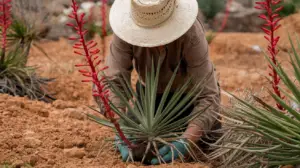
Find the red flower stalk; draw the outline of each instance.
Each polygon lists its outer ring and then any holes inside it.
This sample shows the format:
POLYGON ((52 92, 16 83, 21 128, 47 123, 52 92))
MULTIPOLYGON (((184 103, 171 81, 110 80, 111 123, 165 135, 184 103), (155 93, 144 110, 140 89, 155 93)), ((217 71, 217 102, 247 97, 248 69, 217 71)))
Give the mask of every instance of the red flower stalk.
POLYGON ((0 13, 1 11, 0 20, 0 24, 2 32, 1 33, 2 39, 1 43, 2 45, 1 47, 2 51, 1 56, 0 63, 3 63, 4 61, 5 53, 7 42, 7 30, 11 24, 12 23, 10 19, 11 19, 11 0, 1 0, 0 5, 0 13))
POLYGON ((107 35, 106 28, 106 12, 107 10, 106 9, 107 5, 106 7, 107 3, 107 0, 102 0, 101 12, 102 20, 102 37, 105 37, 107 35))
POLYGON ((218 31, 218 32, 222 32, 225 28, 227 23, 230 11, 229 10, 230 6, 232 2, 232 0, 227 0, 225 12, 225 16, 222 22, 222 24, 219 30, 218 31))
MULTIPOLYGON (((282 26, 278 23, 281 19, 279 16, 278 12, 282 10, 283 6, 279 7, 274 10, 274 6, 279 4, 282 0, 264 0, 260 2, 256 2, 257 6, 255 6, 256 9, 265 10, 267 14, 260 14, 259 17, 267 22, 262 26, 262 30, 267 34, 263 37, 269 42, 268 49, 270 56, 271 59, 274 64, 277 65, 277 61, 276 57, 279 51, 276 47, 278 42, 280 38, 279 36, 275 36, 275 31, 282 26)), ((276 71, 273 67, 269 65, 270 70, 271 68, 271 73, 268 74, 272 77, 272 87, 276 95, 283 99, 284 99, 278 87, 280 81, 280 77, 278 75, 276 71)), ((285 110, 284 109, 281 105, 277 103, 277 107, 281 110, 285 110)))
MULTIPOLYGON (((90 78, 82 81, 83 82, 92 82, 97 87, 93 91, 93 96, 99 97, 102 101, 106 110, 103 115, 110 120, 111 123, 113 123, 122 140, 128 145, 131 149, 133 146, 129 140, 125 136, 123 132, 121 131, 120 126, 114 117, 116 116, 110 107, 108 98, 109 94, 109 91, 104 89, 104 85, 102 83, 103 80, 105 80, 103 76, 100 80, 97 75, 99 71, 96 70, 96 66, 97 68, 101 62, 98 58, 100 57, 96 55, 101 51, 96 48, 97 43, 93 41, 85 42, 84 35, 88 32, 83 28, 86 21, 83 19, 85 15, 83 12, 80 16, 78 13, 79 8, 75 0, 72 0, 72 4, 73 12, 68 16, 76 21, 76 25, 69 23, 66 25, 72 27, 76 30, 79 37, 72 37, 68 39, 77 41, 72 48, 76 49, 74 53, 85 57, 85 64, 77 64, 76 67, 89 67, 89 70, 82 69, 78 71, 84 76, 90 78)), ((99 70, 102 71, 108 67, 105 67, 99 70)))

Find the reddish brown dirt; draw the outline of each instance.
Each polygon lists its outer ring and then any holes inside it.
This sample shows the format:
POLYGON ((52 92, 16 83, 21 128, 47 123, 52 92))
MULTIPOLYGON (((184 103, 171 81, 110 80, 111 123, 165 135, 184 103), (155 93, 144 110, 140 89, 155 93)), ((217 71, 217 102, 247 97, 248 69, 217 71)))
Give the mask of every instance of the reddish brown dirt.
MULTIPOLYGON (((140 166, 137 164, 128 164, 122 163, 112 146, 113 145, 105 140, 113 136, 110 129, 98 125, 88 120, 82 112, 91 112, 85 105, 95 105, 91 95, 91 89, 90 85, 81 83, 81 76, 74 67, 74 64, 81 61, 80 57, 74 55, 71 46, 67 40, 62 39, 58 42, 45 42, 40 44, 51 57, 51 61, 34 48, 31 52, 29 63, 31 65, 36 65, 40 67, 39 72, 40 76, 55 77, 56 81, 50 85, 50 90, 57 93, 56 97, 58 100, 50 104, 46 104, 41 102, 31 101, 26 98, 13 97, 6 95, 0 95, 0 165, 6 163, 13 165, 21 165, 30 164, 35 167, 64 168, 82 167, 86 168, 99 167, 133 168, 140 166)), ((252 88, 257 92, 264 86, 269 86, 266 80, 260 75, 265 75, 267 71, 266 62, 261 52, 254 51, 251 47, 254 45, 258 45, 265 49, 266 45, 263 34, 239 33, 220 33, 214 40, 211 45, 210 50, 211 59, 215 63, 220 81, 222 89, 231 92, 244 88, 252 88)), ((181 164, 177 163, 174 165, 164 165, 156 167, 183 167, 200 168, 209 167, 199 164, 181 164)), ((280 56, 282 60, 288 57, 286 53, 281 53, 280 56)), ((223 93, 223 104, 227 104, 228 99, 223 93)), ((294 25, 293 30, 299 31, 300 26, 294 25)), ((282 47, 287 49, 290 47, 282 44, 282 47)), ((109 45, 109 37, 106 44, 109 45)), ((292 19, 291 24, 296 22, 292 19)), ((133 81, 137 80, 134 76, 133 81)))

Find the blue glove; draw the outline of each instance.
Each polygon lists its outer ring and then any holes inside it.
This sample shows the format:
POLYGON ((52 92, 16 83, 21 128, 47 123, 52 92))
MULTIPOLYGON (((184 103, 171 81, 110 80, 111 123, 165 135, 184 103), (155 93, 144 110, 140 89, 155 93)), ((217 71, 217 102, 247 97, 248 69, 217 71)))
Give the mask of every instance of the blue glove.
MULTIPOLYGON (((187 153, 186 144, 185 140, 181 139, 181 140, 173 142, 172 143, 175 147, 176 149, 173 148, 174 154, 174 160, 179 158, 179 151, 183 156, 187 153)), ((166 145, 159 149, 159 153, 162 157, 165 162, 168 163, 172 161, 172 154, 171 147, 168 145, 166 145)), ((151 161, 152 166, 153 165, 155 165, 159 164, 159 162, 157 158, 153 158, 151 161)))
POLYGON ((129 154, 129 150, 126 144, 124 144, 123 140, 120 139, 119 136, 116 135, 115 138, 115 142, 116 146, 118 149, 121 155, 123 163, 124 162, 126 162, 128 158, 129 154))

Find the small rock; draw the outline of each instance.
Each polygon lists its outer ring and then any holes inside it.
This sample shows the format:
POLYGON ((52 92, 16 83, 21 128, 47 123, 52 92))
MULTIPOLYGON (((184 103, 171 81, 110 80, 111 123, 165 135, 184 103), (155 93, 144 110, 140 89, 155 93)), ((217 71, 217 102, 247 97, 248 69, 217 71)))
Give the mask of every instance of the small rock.
POLYGON ((5 116, 11 116, 12 114, 12 112, 8 111, 4 111, 3 114, 5 116))
POLYGON ((85 119, 85 115, 80 111, 77 109, 73 108, 69 108, 64 110, 66 116, 68 116, 72 118, 80 120, 84 120, 85 119))
POLYGON ((73 142, 74 146, 77 146, 78 148, 82 148, 86 146, 87 143, 85 139, 83 138, 76 138, 73 142))
POLYGON ((35 132, 31 130, 27 130, 24 132, 24 135, 30 136, 28 135, 34 135, 35 133, 35 132))
POLYGON ((86 154, 85 153, 84 149, 80 148, 75 148, 77 147, 69 149, 64 149, 64 153, 67 157, 76 158, 82 159, 86 154))
POLYGON ((50 165, 54 165, 55 163, 55 161, 53 160, 48 160, 48 164, 50 165))
POLYGON ((45 109, 41 109, 36 113, 40 116, 43 117, 49 117, 49 111, 45 109))
POLYGON ((251 47, 254 51, 258 52, 262 52, 262 50, 259 45, 254 45, 251 47))
POLYGON ((22 136, 23 135, 19 133, 15 133, 12 137, 15 139, 21 138, 22 136))
MULTIPOLYGON (((24 151, 25 149, 26 154, 29 155, 34 153, 35 149, 31 148, 26 148, 24 149, 23 150, 24 151)), ((21 151, 22 151, 22 149, 20 150, 21 151)))
POLYGON ((47 110, 42 107, 36 106, 28 106, 28 110, 29 110, 34 113, 35 113, 40 116, 43 117, 48 117, 49 115, 49 114, 48 110, 47 110))
POLYGON ((40 140, 33 137, 27 137, 26 136, 25 141, 26 139, 24 147, 29 148, 35 148, 41 145, 42 143, 40 140))

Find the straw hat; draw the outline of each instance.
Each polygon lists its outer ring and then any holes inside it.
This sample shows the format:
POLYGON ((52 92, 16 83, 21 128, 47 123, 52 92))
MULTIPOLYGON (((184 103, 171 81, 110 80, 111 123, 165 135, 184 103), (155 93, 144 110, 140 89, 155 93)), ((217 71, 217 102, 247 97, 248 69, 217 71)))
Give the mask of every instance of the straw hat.
POLYGON ((120 38, 128 43, 136 46, 147 47, 154 47, 167 44, 173 42, 188 31, 195 21, 198 13, 198 5, 196 0, 115 0, 110 12, 109 20, 114 33, 120 38))

